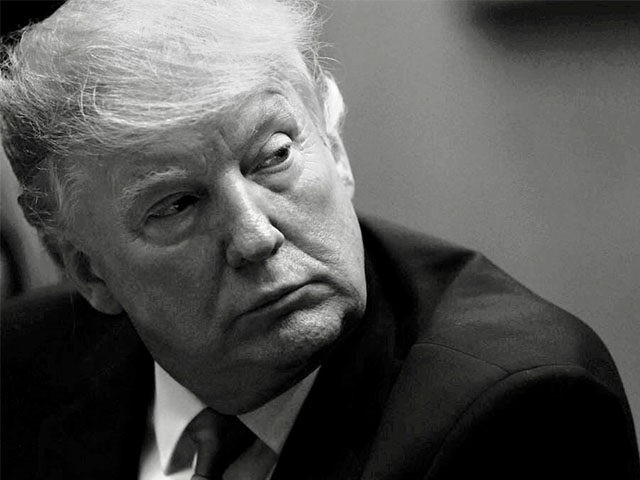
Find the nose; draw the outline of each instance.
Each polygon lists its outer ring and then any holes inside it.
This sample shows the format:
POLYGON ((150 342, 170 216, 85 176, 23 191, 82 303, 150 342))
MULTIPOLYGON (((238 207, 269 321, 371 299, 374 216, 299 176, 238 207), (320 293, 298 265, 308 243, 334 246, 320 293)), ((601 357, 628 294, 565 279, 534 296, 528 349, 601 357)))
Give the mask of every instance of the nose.
POLYGON ((273 224, 267 213, 267 207, 266 200, 259 195, 253 194, 245 187, 240 185, 231 189, 230 196, 227 200, 230 207, 226 213, 228 217, 227 227, 229 231, 225 254, 227 263, 233 268, 239 268, 247 264, 260 262, 274 255, 284 243, 284 236, 273 224))

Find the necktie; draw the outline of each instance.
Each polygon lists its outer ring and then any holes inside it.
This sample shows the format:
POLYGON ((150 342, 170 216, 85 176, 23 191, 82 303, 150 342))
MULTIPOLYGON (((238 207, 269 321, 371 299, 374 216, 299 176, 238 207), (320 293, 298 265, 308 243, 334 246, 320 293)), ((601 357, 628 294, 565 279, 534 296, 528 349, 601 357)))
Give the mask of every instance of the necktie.
POLYGON ((199 413, 187 427, 186 433, 195 443, 197 447, 197 456, 195 472, 191 480, 221 480, 224 472, 228 467, 257 438, 236 416, 222 415, 207 407, 199 413))

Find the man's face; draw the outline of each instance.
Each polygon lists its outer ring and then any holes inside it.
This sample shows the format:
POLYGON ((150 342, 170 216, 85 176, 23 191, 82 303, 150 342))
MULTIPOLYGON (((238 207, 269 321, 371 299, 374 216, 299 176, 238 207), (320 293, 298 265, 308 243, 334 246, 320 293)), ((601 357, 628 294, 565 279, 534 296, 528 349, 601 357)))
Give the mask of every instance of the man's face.
POLYGON ((326 349, 362 316, 366 300, 362 241, 344 172, 349 170, 346 157, 332 154, 297 95, 270 90, 253 95, 225 117, 168 134, 164 141, 138 152, 89 166, 90 184, 83 191, 75 244, 88 258, 93 273, 128 314, 151 354, 172 376, 213 408, 228 414, 252 409, 284 390, 319 364, 326 349))

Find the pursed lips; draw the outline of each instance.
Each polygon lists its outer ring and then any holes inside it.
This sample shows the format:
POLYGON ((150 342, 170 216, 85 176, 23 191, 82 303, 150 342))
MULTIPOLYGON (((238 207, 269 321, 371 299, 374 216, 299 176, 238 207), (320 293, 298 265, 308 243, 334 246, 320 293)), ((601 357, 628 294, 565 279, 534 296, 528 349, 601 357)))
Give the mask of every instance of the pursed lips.
POLYGON ((275 303, 282 298, 299 289, 306 285, 307 282, 285 286, 273 289, 262 295, 255 301, 251 303, 249 309, 244 312, 245 315, 250 314, 256 311, 269 306, 275 303))
POLYGON ((317 292, 312 286, 318 282, 308 281, 307 282, 299 283, 276 288, 269 291, 259 296, 255 301, 251 302, 249 307, 238 317, 251 317, 255 315, 267 315, 271 313, 277 313, 281 310, 285 310, 298 305, 302 306, 310 300, 317 296, 317 292))

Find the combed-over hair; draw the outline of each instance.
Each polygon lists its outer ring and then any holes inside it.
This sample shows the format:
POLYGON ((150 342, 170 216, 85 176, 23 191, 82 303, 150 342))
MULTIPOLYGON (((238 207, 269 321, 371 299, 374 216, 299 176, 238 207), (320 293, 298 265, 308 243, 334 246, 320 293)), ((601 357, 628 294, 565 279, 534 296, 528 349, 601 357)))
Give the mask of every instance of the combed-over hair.
POLYGON ((329 87, 317 60, 317 20, 314 3, 300 0, 69 0, 51 17, 23 30, 20 40, 15 45, 3 47, 2 79, 0 85, 0 108, 4 149, 23 188, 20 203, 29 222, 40 230, 47 245, 62 234, 71 214, 74 192, 81 183, 81 163, 125 151, 131 152, 159 139, 168 129, 196 123, 232 107, 243 96, 268 82, 285 82, 291 86, 310 88, 317 100, 316 115, 322 118, 322 97, 329 87))

